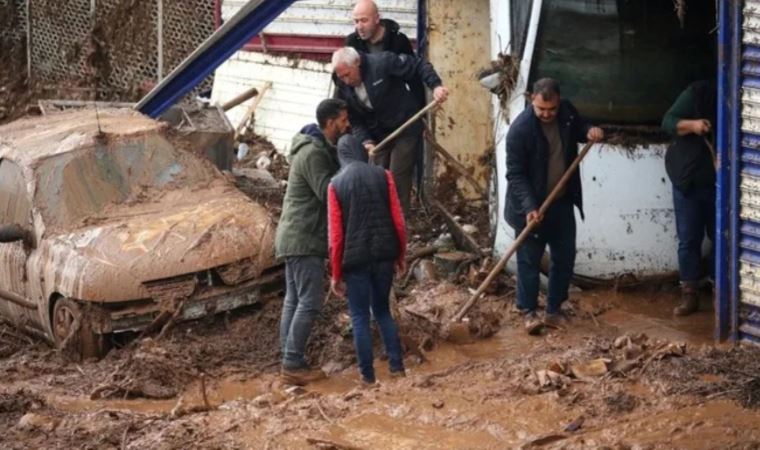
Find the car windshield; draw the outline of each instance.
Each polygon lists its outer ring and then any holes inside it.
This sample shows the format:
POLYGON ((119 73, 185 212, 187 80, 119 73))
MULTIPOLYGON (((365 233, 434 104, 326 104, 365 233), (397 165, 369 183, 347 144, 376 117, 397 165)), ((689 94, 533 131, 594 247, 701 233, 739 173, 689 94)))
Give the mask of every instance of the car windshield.
POLYGON ((37 180, 35 202, 48 229, 63 230, 106 218, 109 213, 108 208, 121 205, 130 206, 140 203, 156 202, 167 191, 189 187, 201 187, 220 177, 210 163, 186 152, 175 149, 170 142, 157 133, 139 136, 117 137, 91 148, 54 156, 43 161, 35 171, 37 180))

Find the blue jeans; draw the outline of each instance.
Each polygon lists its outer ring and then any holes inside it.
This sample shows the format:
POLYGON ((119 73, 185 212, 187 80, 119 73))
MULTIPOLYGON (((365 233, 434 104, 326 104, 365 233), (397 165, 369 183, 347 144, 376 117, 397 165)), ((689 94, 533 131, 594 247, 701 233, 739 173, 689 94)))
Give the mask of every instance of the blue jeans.
POLYGON ((345 272, 344 276, 353 330, 354 342, 359 368, 363 379, 368 382, 375 382, 375 376, 373 362, 373 352, 372 337, 370 327, 370 307, 379 327, 381 336, 389 361, 390 372, 404 371, 402 352, 396 324, 390 312, 389 305, 389 296, 394 274, 393 261, 374 263, 362 268, 345 272))
POLYGON ((282 367, 286 369, 299 369, 308 367, 304 354, 307 341, 314 322, 321 310, 324 296, 324 258, 315 256, 286 257, 286 293, 283 306, 280 327, 280 341, 282 356, 282 367))
MULTIPOLYGON (((549 280, 546 313, 551 314, 559 313, 561 304, 568 298, 568 289, 573 274, 576 250, 576 226, 573 205, 569 198, 561 198, 548 209, 542 222, 517 250, 518 277, 517 290, 517 304, 518 308, 528 312, 536 311, 540 277, 540 263, 547 243, 550 250, 550 257, 549 280)), ((521 228, 515 232, 519 235, 521 228)))
MULTIPOLYGON (((702 276, 701 259, 702 243, 706 234, 712 242, 715 234, 715 187, 699 187, 690 189, 687 194, 673 186, 673 198, 678 240, 678 258, 680 278, 682 284, 686 285, 690 284, 695 285, 702 276)), ((711 272, 713 266, 709 265, 711 272)))

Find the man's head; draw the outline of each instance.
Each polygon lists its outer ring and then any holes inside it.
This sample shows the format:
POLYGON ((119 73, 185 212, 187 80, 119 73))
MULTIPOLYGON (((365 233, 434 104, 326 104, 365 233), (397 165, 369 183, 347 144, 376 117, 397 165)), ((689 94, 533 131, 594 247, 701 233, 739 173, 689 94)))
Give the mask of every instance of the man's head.
POLYGON ((341 167, 345 166, 353 162, 359 162, 368 163, 368 156, 367 151, 365 148, 353 134, 346 134, 339 138, 337 148, 338 157, 341 167))
POLYGON ((536 117, 544 123, 550 123, 555 120, 559 109, 560 95, 559 83, 555 80, 551 78, 542 78, 534 83, 531 98, 532 104, 536 117))
POLYGON ((382 34, 382 28, 380 24, 380 19, 378 9, 374 1, 370 0, 361 0, 356 3, 352 13, 356 31, 359 36, 362 40, 368 41, 375 43, 382 34))
POLYGON ((337 99, 326 99, 319 104, 316 112, 318 124, 326 139, 331 143, 335 144, 340 136, 348 132, 350 128, 350 123, 348 118, 347 105, 343 100, 337 99))
POLYGON ((360 67, 361 59, 357 51, 351 47, 344 47, 335 51, 332 56, 332 65, 336 75, 342 82, 349 86, 354 87, 360 86, 362 82, 361 78, 360 67))

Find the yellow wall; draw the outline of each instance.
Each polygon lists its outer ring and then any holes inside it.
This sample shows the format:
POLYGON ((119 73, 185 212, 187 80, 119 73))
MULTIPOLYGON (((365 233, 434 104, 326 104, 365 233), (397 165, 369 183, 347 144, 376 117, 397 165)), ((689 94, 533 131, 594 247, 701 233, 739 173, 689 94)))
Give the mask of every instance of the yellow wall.
MULTIPOLYGON (((450 96, 442 111, 436 115, 436 140, 466 167, 473 169, 472 174, 485 188, 490 170, 478 161, 483 154, 492 151, 493 138, 491 93, 481 86, 476 78, 476 72, 490 65, 490 13, 489 0, 427 0, 428 16, 429 58, 450 91, 450 96)), ((460 179, 459 188, 471 195, 475 191, 465 182, 460 179)), ((437 158, 439 170, 443 167, 441 158, 437 158)))

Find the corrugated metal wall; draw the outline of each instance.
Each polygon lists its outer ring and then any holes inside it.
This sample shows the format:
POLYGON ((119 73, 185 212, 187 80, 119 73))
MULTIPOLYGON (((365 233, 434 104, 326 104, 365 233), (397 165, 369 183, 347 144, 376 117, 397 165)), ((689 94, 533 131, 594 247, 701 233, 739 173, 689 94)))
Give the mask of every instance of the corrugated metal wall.
MULTIPOLYGON (((306 1, 298 1, 267 27, 263 33, 329 36, 345 36, 353 31, 351 12, 355 0, 310 0, 306 1)), ((376 0, 381 16, 390 18, 399 23, 403 32, 413 40, 416 36, 416 28, 417 0, 376 0)), ((243 0, 225 0, 222 5, 222 19, 226 20, 237 12, 247 2, 243 0)))
POLYGON ((760 0, 747 0, 744 4, 743 14, 742 39, 744 46, 742 53, 741 135, 740 162, 739 188, 740 192, 739 203, 740 232, 739 241, 739 296, 738 315, 739 325, 738 332, 740 340, 760 342, 760 0))
MULTIPOLYGON (((158 80, 159 53, 158 42, 159 4, 163 5, 163 74, 168 73, 214 32, 214 0, 159 0, 141 1, 119 0, 72 0, 63 2, 56 0, 30 0, 30 50, 32 71, 36 79, 49 84, 97 86, 105 99, 136 100, 141 92, 158 80)), ((206 88, 211 87, 208 79, 206 88)))

